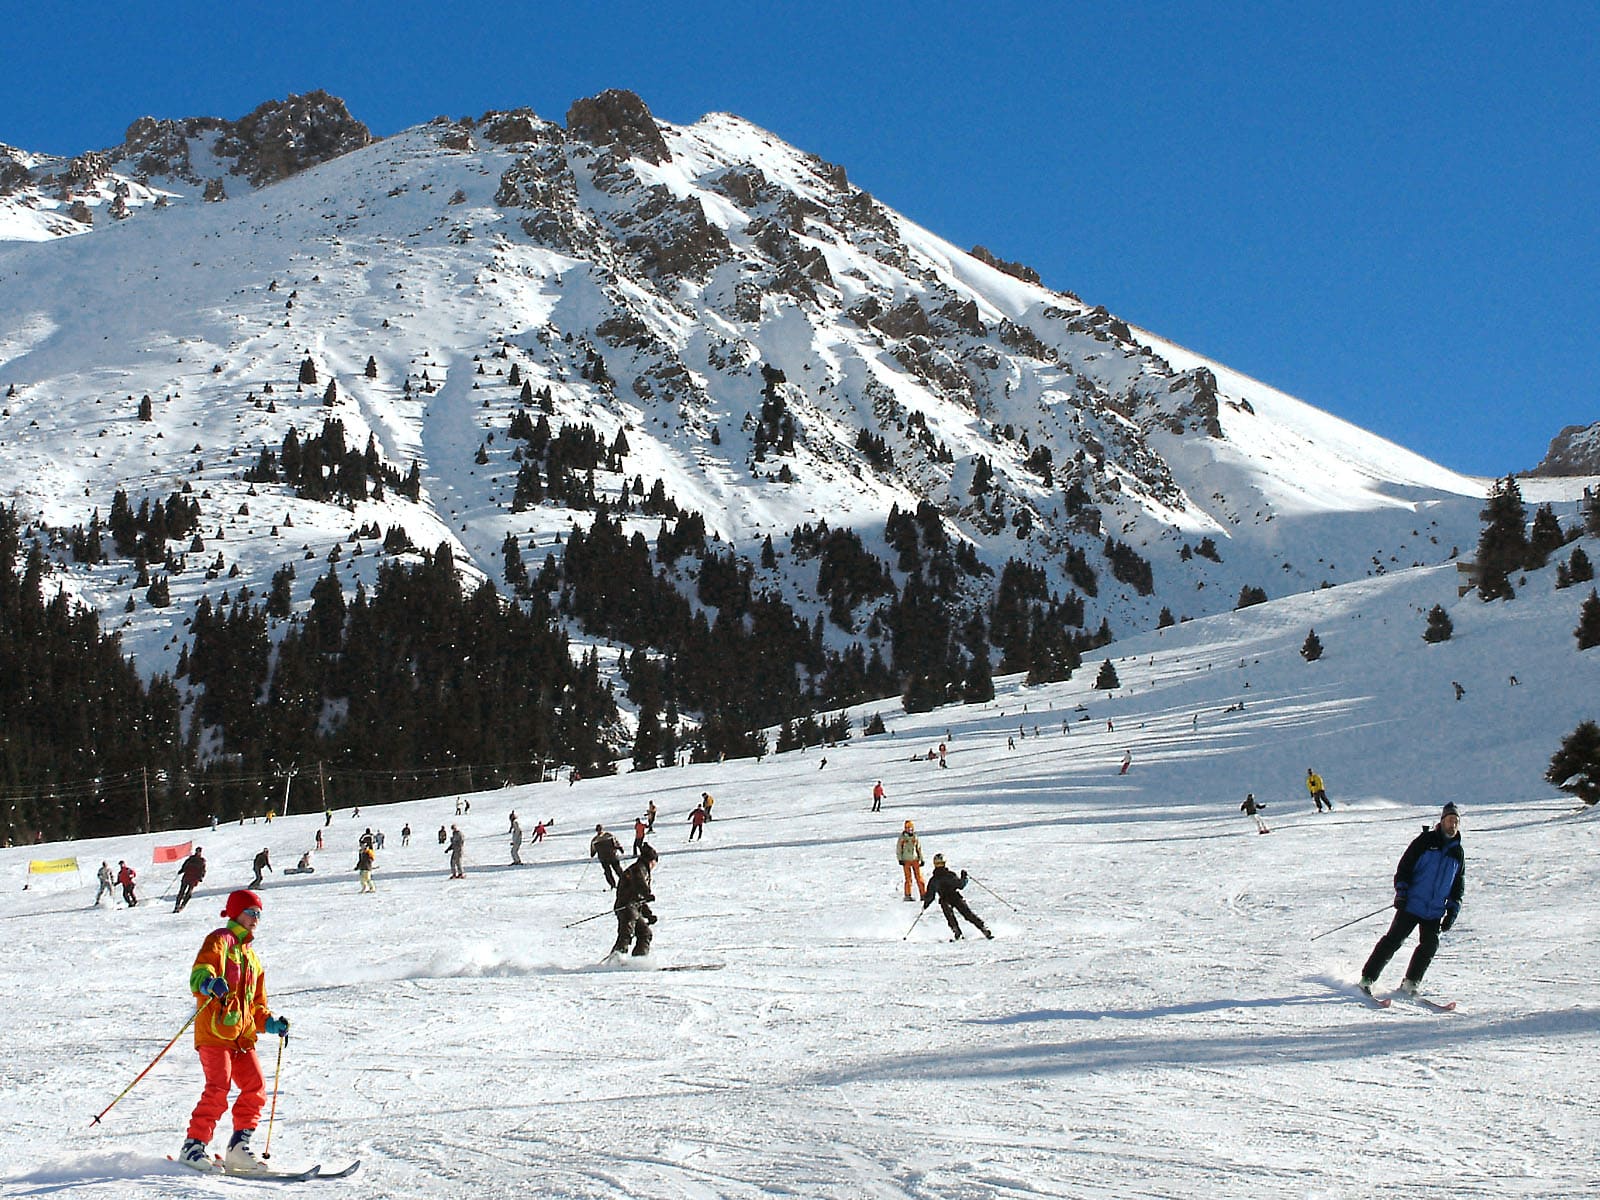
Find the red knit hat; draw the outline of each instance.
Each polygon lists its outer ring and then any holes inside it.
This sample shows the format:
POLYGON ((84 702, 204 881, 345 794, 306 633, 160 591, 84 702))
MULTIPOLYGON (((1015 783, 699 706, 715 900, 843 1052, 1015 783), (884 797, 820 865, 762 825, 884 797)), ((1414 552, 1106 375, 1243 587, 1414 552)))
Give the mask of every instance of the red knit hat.
POLYGON ((227 899, 226 906, 220 915, 230 920, 236 920, 245 909, 252 908, 261 909, 263 905, 261 898, 256 892, 244 888, 231 893, 227 899))

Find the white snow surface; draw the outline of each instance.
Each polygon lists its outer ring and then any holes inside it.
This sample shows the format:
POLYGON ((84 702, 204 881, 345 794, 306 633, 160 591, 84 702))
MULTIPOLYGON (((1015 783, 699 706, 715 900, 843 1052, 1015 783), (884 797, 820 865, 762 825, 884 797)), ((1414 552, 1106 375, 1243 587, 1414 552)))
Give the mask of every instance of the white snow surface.
MULTIPOLYGON (((889 734, 783 756, 478 793, 460 819, 450 798, 335 813, 314 876, 268 875, 259 943, 274 1009, 291 1018, 271 1149, 275 1165, 364 1163, 339 1194, 355 1197, 1359 1197, 1574 1197, 1596 1194, 1600 972, 1597 817, 1540 779, 1560 737, 1597 708, 1600 650, 1577 653, 1571 633, 1585 588, 1555 591, 1552 568, 1531 574, 1512 603, 1457 599, 1450 566, 1398 571, 1130 638, 1107 648, 1123 686, 1094 692, 1095 659, 1068 682, 1031 689, 1006 678, 994 703, 911 716, 882 704, 889 734), (1460 1002, 1448 1015, 1400 1001, 1378 1012, 1353 993, 1359 966, 1383 927, 1396 860, 1445 799, 1463 806, 1466 904, 1426 978, 1426 992, 1460 1002), (585 852, 596 821, 631 841, 631 822, 652 798, 659 805, 656 950, 644 961, 604 966, 612 926, 608 893, 585 852), (973 875, 965 896, 998 936, 951 942, 938 913, 902 902, 893 844, 904 820, 914 820, 924 849, 973 875), (354 841, 368 825, 387 834, 372 896, 357 894, 354 841), (436 830, 457 821, 468 837, 467 878, 450 882, 436 830), (555 829, 508 866, 508 812, 555 829), (718 801, 703 841, 688 844, 685 814, 705 789, 718 801), (1423 612, 1438 602, 1456 622, 1452 641, 1424 644, 1423 612), (1323 774, 1336 808, 1316 815, 1302 785, 1307 766, 1323 774), (1246 790, 1267 803, 1268 837, 1238 810, 1246 790), (1297 653, 1312 626, 1327 649, 1315 664, 1297 653), (876 779, 888 792, 882 813, 867 811, 876 779), (924 757, 947 740, 948 770, 924 757)), ((323 814, 297 812, 272 822, 0 851, 0 1196, 195 1197, 257 1194, 265 1185, 190 1176, 170 1162, 200 1088, 187 1036, 96 1127, 89 1124, 189 1016, 187 976, 195 948, 263 845, 281 870, 311 846, 323 814), (211 873, 183 915, 159 899, 175 868, 150 865, 153 846, 192 839, 205 849, 211 873), (90 907, 94 868, 124 857, 141 871, 144 904, 90 907), (77 855, 82 872, 22 888, 29 859, 77 855)), ((1398 985, 1410 946, 1385 971, 1383 991, 1398 985)), ((270 1079, 278 1046, 261 1046, 270 1079)))

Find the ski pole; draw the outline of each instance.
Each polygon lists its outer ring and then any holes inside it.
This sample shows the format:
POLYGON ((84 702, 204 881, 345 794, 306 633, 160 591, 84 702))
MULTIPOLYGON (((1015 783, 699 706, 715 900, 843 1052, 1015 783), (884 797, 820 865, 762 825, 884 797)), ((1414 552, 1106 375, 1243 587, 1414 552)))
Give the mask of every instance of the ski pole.
POLYGON ((591 859, 585 861, 583 868, 580 874, 579 880, 575 884, 573 890, 579 890, 586 877, 588 868, 594 859, 591 855, 591 859))
POLYGON ((98 1124, 107 1113, 137 1085, 172 1047, 181 1036, 194 1022, 202 1011, 209 1006, 213 998, 208 998, 204 1004, 198 1006, 168 1043, 117 1097, 92 1119, 91 1126, 98 1124))
POLYGON ((1314 941, 1320 938, 1376 916, 1391 909, 1395 906, 1392 904, 1383 906, 1379 909, 1318 934, 1312 935, 1309 940, 1314 941))
POLYGON ((288 1039, 286 1034, 280 1037, 277 1058, 265 1145, 261 1156, 264 1160, 270 1158, 270 1147, 275 1117, 276 1104, 278 1096, 284 1047, 288 1039))
POLYGON ((588 917, 583 918, 565 925, 564 928, 571 928, 604 916, 613 915, 616 910, 604 910, 588 917))
POLYGON ((1019 911, 1010 902, 1006 900, 976 877, 969 874, 968 877, 970 881, 976 883, 981 888, 1014 912, 1019 911))
POLYGON ((928 910, 926 905, 918 913, 906 935, 904 935, 902 940, 908 940, 910 935, 914 930, 922 917, 928 910))

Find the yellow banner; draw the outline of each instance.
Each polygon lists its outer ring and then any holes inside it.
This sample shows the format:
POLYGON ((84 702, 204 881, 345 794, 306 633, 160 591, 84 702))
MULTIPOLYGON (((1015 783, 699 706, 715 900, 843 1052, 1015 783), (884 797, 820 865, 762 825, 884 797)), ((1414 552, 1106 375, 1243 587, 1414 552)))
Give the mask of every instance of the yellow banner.
POLYGON ((79 870, 78 860, 74 857, 54 860, 31 860, 29 864, 29 874, 46 874, 76 872, 79 870))

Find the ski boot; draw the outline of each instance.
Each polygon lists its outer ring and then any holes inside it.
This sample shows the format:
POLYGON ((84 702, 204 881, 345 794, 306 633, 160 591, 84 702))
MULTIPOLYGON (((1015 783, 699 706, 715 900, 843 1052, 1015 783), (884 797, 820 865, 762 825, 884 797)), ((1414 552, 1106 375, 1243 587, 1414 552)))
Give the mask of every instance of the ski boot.
POLYGON ((265 1170, 266 1166, 250 1147, 249 1140, 253 1130, 234 1131, 223 1159, 223 1167, 229 1174, 258 1172, 265 1170))
POLYGON ((207 1144, 197 1139, 189 1138, 184 1141, 176 1161, 187 1167, 210 1173, 217 1173, 220 1169, 209 1153, 207 1144))
POLYGON ((1418 982, 1409 978, 1404 978, 1398 988, 1402 993, 1409 997, 1415 997, 1418 992, 1419 986, 1418 982))

